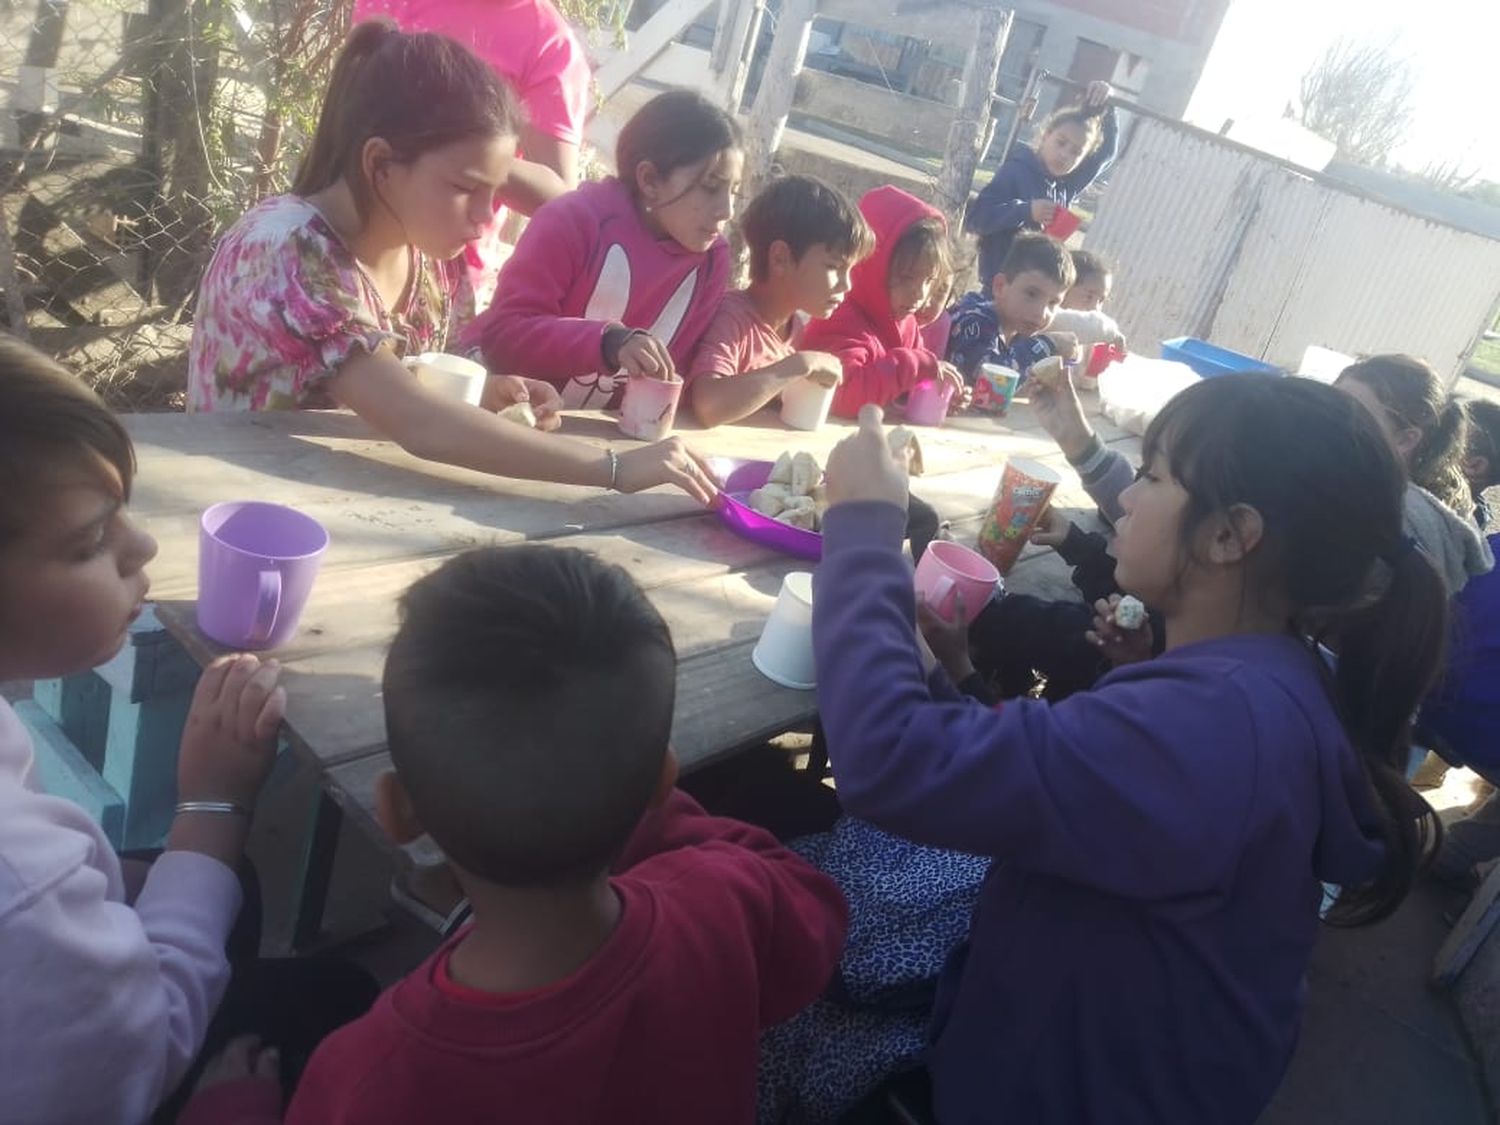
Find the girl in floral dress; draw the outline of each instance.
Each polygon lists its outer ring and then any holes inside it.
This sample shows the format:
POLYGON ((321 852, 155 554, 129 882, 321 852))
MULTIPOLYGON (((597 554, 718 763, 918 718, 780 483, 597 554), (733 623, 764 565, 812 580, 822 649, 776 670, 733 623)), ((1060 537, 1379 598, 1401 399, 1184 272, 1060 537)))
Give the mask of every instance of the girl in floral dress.
POLYGON ((401 357, 447 349, 474 308, 460 253, 492 216, 496 199, 529 191, 528 166, 515 159, 520 112, 510 91, 465 47, 440 35, 403 33, 387 20, 356 26, 335 67, 313 140, 289 195, 268 199, 247 213, 221 240, 200 287, 189 366, 189 409, 205 411, 348 407, 413 455, 500 475, 634 491, 670 482, 707 504, 716 490, 708 467, 676 439, 617 453, 501 421, 490 411, 529 400, 543 429, 556 429, 560 400, 551 385, 525 378, 492 376, 481 410, 428 391, 402 366, 401 357))

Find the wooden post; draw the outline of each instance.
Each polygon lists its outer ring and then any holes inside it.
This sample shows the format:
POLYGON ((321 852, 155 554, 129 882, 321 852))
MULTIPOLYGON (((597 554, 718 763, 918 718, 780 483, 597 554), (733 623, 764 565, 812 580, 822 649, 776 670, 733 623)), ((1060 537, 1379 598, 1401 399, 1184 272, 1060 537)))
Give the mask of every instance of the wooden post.
POLYGON ((764 73, 749 115, 746 168, 747 197, 751 196, 770 175, 795 95, 798 79, 803 67, 813 21, 817 12, 818 0, 784 0, 764 73))
POLYGON ((986 6, 978 12, 976 41, 966 63, 959 111, 951 127, 942 170, 937 187, 937 205, 947 214, 955 231, 961 226, 969 195, 984 145, 985 135, 992 111, 992 101, 1001 61, 1012 23, 1013 12, 986 6))
POLYGON ((727 87, 726 105, 730 112, 737 115, 742 105, 750 71, 755 55, 766 10, 766 0, 745 0, 741 12, 747 16, 748 21, 740 41, 740 53, 729 73, 727 87))

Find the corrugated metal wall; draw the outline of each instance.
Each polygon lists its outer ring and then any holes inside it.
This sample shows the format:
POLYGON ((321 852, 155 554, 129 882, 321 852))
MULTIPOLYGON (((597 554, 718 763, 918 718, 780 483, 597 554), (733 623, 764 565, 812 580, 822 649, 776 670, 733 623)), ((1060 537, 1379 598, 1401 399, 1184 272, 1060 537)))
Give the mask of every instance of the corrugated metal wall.
POLYGON ((1085 244, 1115 263, 1115 294, 1110 307, 1136 348, 1149 353, 1161 339, 1190 334, 1294 370, 1311 343, 1353 354, 1403 350, 1423 357, 1454 380, 1500 304, 1500 242, 1440 224, 1361 197, 1178 123, 1142 116, 1103 196, 1085 244))

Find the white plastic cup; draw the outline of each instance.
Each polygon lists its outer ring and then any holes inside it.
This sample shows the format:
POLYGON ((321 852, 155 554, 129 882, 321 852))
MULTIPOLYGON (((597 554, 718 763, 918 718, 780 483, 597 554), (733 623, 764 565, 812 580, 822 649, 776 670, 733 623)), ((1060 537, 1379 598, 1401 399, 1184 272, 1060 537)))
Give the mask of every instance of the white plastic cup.
POLYGON ((810 378, 803 377, 788 384, 781 393, 781 404, 780 417, 787 426, 800 431, 815 431, 820 429, 827 420, 835 393, 836 387, 828 387, 810 378))
POLYGON ((812 573, 799 571, 785 576, 776 602, 760 638, 752 653, 752 662, 763 675, 781 686, 798 690, 812 690, 816 685, 816 679, 812 635, 812 573))
POLYGON ((444 353, 423 353, 406 361, 419 383, 443 397, 457 400, 476 406, 480 405, 489 373, 484 365, 465 357, 444 353))

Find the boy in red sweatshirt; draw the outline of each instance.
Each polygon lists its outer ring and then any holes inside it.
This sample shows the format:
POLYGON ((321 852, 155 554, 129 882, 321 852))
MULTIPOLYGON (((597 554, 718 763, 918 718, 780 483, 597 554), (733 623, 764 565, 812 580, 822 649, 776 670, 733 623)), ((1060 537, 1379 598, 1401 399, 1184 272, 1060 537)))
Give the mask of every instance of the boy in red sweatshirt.
POLYGON ((384 673, 384 700, 393 766, 377 785, 377 810, 384 827, 403 843, 426 830, 443 849, 472 906, 473 921, 379 999, 370 1013, 332 1035, 316 1050, 285 1117, 301 1125, 532 1122, 550 1125, 752 1123, 761 1030, 791 1017, 823 992, 843 948, 847 909, 836 885, 761 829, 708 815, 674 784, 678 768, 669 747, 676 681, 675 653, 667 625, 626 572, 577 549, 525 545, 474 550, 451 560, 410 588, 384 673))
POLYGON ((923 345, 916 312, 927 304, 933 288, 949 271, 946 221, 940 212, 898 188, 884 185, 864 194, 858 206, 875 235, 876 251, 853 268, 851 293, 831 316, 808 324, 801 343, 805 349, 832 353, 842 360, 844 379, 833 401, 833 413, 852 418, 867 402, 885 406, 925 379, 939 379, 950 384, 960 397, 966 386, 957 369, 923 345))

